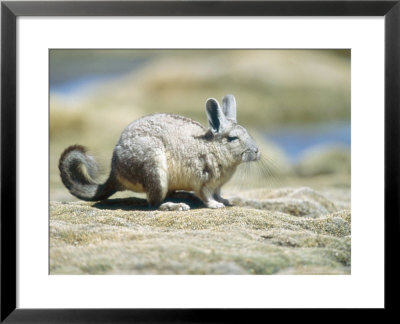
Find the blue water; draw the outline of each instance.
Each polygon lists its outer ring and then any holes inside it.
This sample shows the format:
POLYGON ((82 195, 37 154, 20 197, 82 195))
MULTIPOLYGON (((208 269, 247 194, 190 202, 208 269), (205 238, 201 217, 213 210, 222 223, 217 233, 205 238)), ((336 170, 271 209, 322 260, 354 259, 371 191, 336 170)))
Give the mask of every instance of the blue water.
POLYGON ((71 80, 67 80, 63 82, 54 83, 50 82, 50 92, 65 95, 74 95, 78 94, 82 92, 89 87, 100 85, 105 82, 120 78, 122 73, 114 73, 116 74, 108 73, 110 74, 92 75, 86 76, 71 80))
POLYGON ((268 132, 264 132, 265 137, 280 147, 285 152, 292 162, 297 161, 300 156, 307 150, 316 146, 329 145, 338 145, 350 148, 351 142, 351 126, 350 122, 331 122, 333 123, 319 124, 313 124, 304 126, 282 127, 281 129, 268 132))
MULTIPOLYGON (((70 62, 64 60, 62 55, 59 59, 55 52, 51 57, 50 62, 50 71, 49 75, 50 81, 50 92, 65 95, 76 95, 81 93, 89 87, 109 81, 120 78, 131 73, 137 72, 146 65, 149 60, 147 57, 125 56, 120 56, 116 60, 114 56, 106 56, 104 55, 83 57, 79 56, 70 62)), ((70 54, 74 57, 74 50, 70 54)))

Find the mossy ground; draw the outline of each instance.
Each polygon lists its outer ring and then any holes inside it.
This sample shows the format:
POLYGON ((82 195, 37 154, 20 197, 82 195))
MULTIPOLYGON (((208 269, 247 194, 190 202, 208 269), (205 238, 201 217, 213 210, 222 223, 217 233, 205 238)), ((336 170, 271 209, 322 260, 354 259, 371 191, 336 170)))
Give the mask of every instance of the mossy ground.
POLYGON ((145 202, 134 198, 126 198, 111 200, 101 203, 72 202, 68 203, 50 202, 50 274, 286 274, 349 274, 351 263, 351 214, 349 209, 338 210, 334 203, 319 193, 309 188, 289 189, 282 190, 268 190, 267 198, 258 200, 259 205, 254 205, 254 201, 236 197, 232 199, 247 207, 234 206, 216 210, 207 209, 185 200, 195 207, 189 211, 181 212, 151 210, 146 207, 145 202), (290 205, 289 209, 275 210, 274 203, 277 199, 290 205), (301 195, 302 199, 296 198, 296 192, 301 195))

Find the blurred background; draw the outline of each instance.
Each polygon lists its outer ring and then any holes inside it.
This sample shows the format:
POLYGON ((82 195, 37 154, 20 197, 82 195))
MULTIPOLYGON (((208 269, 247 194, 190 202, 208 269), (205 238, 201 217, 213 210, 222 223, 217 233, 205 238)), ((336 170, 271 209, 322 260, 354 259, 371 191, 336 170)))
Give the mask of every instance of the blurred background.
MULTIPOLYGON (((214 97, 220 100, 225 94, 232 93, 236 97, 239 123, 247 128, 259 144, 263 156, 262 161, 241 166, 234 178, 223 190, 232 194, 244 189, 304 186, 316 188, 350 188, 351 99, 350 95, 351 71, 350 50, 50 50, 50 200, 75 201, 61 182, 58 170, 58 159, 64 149, 73 144, 80 144, 88 147, 91 154, 95 156, 101 167, 100 182, 106 178, 110 169, 112 151, 123 129, 132 121, 147 114, 158 112, 176 113, 192 118, 206 126, 205 103, 207 98, 214 97)), ((125 197, 134 195, 126 192, 114 196, 125 197)))

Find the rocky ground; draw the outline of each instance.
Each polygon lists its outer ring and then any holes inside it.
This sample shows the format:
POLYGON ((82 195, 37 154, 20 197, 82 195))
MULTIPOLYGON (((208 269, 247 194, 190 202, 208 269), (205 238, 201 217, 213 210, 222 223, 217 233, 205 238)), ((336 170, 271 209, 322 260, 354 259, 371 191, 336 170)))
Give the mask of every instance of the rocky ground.
POLYGON ((187 202, 193 208, 188 211, 161 211, 148 209, 145 200, 138 198, 119 198, 97 203, 50 201, 50 274, 350 274, 351 260, 351 220, 349 188, 330 188, 317 191, 307 187, 276 189, 257 189, 244 191, 239 195, 229 197, 233 206, 215 210, 207 209, 196 199, 187 194, 171 200, 187 202))

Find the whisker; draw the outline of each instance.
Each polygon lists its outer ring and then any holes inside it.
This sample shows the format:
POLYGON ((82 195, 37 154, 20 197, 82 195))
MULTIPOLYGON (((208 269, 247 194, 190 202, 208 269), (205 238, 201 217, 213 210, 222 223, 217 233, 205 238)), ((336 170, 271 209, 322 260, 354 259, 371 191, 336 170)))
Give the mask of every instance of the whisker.
POLYGON ((266 158, 265 156, 261 156, 261 157, 257 164, 260 170, 261 175, 265 178, 267 178, 268 182, 275 186, 281 186, 281 180, 278 173, 279 169, 279 168, 276 162, 271 158, 266 158))
POLYGON ((281 175, 281 168, 278 162, 274 159, 269 156, 261 155, 261 158, 256 162, 248 162, 240 164, 237 169, 233 177, 230 182, 229 190, 234 194, 236 194, 241 191, 251 189, 255 187, 282 187, 281 175))

